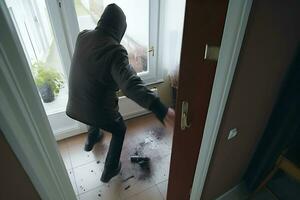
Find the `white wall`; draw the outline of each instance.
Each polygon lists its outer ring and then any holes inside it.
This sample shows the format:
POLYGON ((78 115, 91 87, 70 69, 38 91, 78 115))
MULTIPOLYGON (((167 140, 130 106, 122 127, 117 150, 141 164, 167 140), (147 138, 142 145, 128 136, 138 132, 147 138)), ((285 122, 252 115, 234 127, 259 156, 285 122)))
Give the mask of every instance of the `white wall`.
POLYGON ((175 70, 179 68, 181 47, 181 44, 183 32, 184 17, 185 9, 185 0, 160 0, 160 16, 159 35, 159 39, 158 52, 159 50, 158 59, 158 67, 162 68, 163 72, 164 82, 158 85, 158 92, 161 99, 166 105, 172 105, 172 94, 170 82, 168 75, 175 70))
POLYGON ((160 4, 160 20, 159 51, 158 66, 163 68, 166 74, 171 73, 179 67, 180 60, 181 44, 182 40, 184 19, 185 7, 185 0, 161 0, 160 4))

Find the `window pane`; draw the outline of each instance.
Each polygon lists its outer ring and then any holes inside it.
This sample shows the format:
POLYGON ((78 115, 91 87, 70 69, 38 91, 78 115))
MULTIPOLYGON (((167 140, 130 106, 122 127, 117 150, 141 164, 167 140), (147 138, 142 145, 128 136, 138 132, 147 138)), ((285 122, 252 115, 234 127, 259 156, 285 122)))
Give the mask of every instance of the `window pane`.
POLYGON ((65 110, 67 99, 67 89, 66 78, 64 74, 64 69, 60 57, 55 39, 52 30, 45 2, 44 0, 6 0, 6 3, 12 18, 24 51, 43 102, 47 115, 65 110))
POLYGON ((127 20, 127 29, 125 34, 121 43, 127 50, 129 55, 129 61, 137 72, 148 72, 148 54, 147 52, 149 48, 149 0, 74 0, 79 26, 80 31, 87 29, 94 29, 104 10, 107 5, 111 3, 115 3, 122 8, 126 16, 127 20))

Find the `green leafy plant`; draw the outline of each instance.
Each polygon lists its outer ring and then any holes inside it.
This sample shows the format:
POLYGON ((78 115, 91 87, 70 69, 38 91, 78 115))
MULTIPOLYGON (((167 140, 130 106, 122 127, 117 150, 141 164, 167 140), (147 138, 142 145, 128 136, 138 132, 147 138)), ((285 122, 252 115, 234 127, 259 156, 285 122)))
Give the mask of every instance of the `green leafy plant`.
POLYGON ((34 73, 34 79, 37 86, 37 87, 41 87, 46 84, 48 84, 55 95, 57 95, 62 87, 63 87, 63 80, 62 76, 55 68, 46 66, 45 63, 41 62, 37 62, 32 65, 33 75, 34 73))

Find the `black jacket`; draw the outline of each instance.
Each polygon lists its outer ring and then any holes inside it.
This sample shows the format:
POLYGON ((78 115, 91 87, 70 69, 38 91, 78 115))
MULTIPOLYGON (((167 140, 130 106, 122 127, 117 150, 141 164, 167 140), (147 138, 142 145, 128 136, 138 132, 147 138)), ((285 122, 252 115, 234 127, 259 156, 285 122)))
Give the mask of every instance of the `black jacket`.
POLYGON ((162 121, 167 112, 167 108, 162 104, 157 96, 150 90, 145 87, 143 83, 129 63, 126 49, 119 44, 127 28, 126 18, 122 10, 116 4, 109 4, 106 8, 95 30, 85 30, 79 33, 76 43, 74 54, 72 60, 69 77, 69 98, 66 112, 69 117, 89 125, 100 127, 104 124, 106 124, 118 117, 118 98, 115 92, 121 89, 124 94, 141 106, 154 112, 158 118, 162 121))

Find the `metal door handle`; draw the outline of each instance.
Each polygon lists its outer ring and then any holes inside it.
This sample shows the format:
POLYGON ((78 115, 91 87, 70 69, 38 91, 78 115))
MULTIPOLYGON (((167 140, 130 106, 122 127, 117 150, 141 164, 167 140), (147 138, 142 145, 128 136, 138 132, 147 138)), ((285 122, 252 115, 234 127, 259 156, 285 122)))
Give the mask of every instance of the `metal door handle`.
POLYGON ((186 128, 190 128, 191 126, 190 122, 189 124, 188 121, 188 102, 184 101, 182 102, 181 113, 181 130, 185 130, 186 128))

